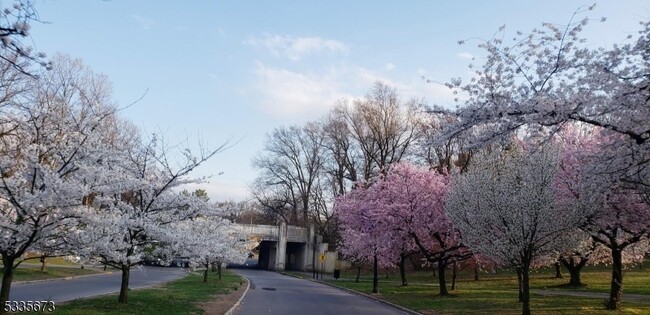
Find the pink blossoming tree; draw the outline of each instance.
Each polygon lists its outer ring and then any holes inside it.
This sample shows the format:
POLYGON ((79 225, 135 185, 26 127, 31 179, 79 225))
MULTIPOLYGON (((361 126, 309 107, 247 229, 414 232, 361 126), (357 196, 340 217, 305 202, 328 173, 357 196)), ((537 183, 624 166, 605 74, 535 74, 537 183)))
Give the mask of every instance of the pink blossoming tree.
POLYGON ((386 175, 381 177, 372 185, 366 188, 358 188, 337 200, 336 208, 341 223, 344 252, 355 256, 372 257, 376 255, 382 265, 392 265, 408 251, 419 250, 429 263, 437 265, 439 272, 440 295, 448 295, 445 275, 445 271, 452 261, 460 261, 471 257, 471 252, 461 243, 460 234, 453 226, 445 211, 444 203, 449 184, 448 176, 406 163, 398 163, 391 166, 386 175))
POLYGON ((396 233, 415 245, 425 257, 428 262, 438 267, 439 295, 448 295, 445 272, 449 265, 453 262, 468 259, 473 255, 462 243, 459 231, 455 229, 445 210, 445 199, 449 186, 449 179, 446 175, 420 168, 408 163, 399 163, 391 166, 389 172, 373 186, 374 196, 378 203, 378 210, 375 214, 382 225, 395 227, 396 233))
POLYGON ((337 198, 334 209, 340 223, 340 232, 342 241, 341 248, 341 253, 359 264, 373 261, 373 293, 378 293, 378 266, 387 267, 392 267, 399 257, 399 253, 395 254, 394 248, 391 244, 394 235, 390 233, 393 229, 383 224, 378 220, 377 211, 380 206, 376 198, 374 185, 368 187, 363 183, 357 183, 357 188, 344 195, 337 198))
MULTIPOLYGON (((597 254, 589 258, 594 262, 610 262, 612 266, 612 278, 609 298, 607 304, 607 309, 619 309, 621 300, 623 280, 623 265, 643 261, 645 253, 649 252, 648 241, 650 230, 650 205, 647 199, 647 191, 638 186, 629 184, 625 177, 603 173, 603 167, 598 160, 621 136, 586 129, 582 130, 575 128, 565 128, 561 134, 563 146, 560 168, 556 178, 556 186, 557 204, 567 209, 577 209, 583 213, 584 220, 580 226, 581 230, 592 238, 594 245, 579 244, 574 251, 589 253, 594 250, 597 254), (602 247, 608 249, 610 255, 602 255, 602 247)), ((581 262, 586 263, 586 257, 581 257, 581 262)))

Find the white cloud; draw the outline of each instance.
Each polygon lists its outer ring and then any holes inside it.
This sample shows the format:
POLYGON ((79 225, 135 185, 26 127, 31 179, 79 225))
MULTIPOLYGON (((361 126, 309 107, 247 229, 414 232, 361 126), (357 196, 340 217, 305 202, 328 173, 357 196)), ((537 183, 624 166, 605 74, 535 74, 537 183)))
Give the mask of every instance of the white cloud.
POLYGON ((286 69, 274 68, 258 63, 254 71, 257 78, 255 89, 260 96, 262 109, 266 112, 276 117, 290 118, 307 115, 315 117, 323 113, 338 99, 344 96, 340 91, 339 83, 332 74, 314 74, 295 72, 286 69))
POLYGON ((131 18, 137 22, 143 29, 148 30, 154 27, 155 26, 155 22, 153 19, 143 16, 137 14, 133 14, 132 16, 131 14, 131 18))
POLYGON ((252 92, 259 98, 258 103, 263 111, 277 118, 293 120, 297 118, 306 119, 315 119, 320 117, 324 114, 341 98, 351 98, 363 96, 373 85, 378 80, 396 88, 399 94, 405 99, 411 98, 424 99, 430 102, 445 103, 453 100, 453 94, 448 88, 440 84, 428 83, 422 79, 422 75, 414 73, 411 77, 399 77, 389 76, 383 71, 378 71, 366 68, 341 64, 332 65, 320 72, 298 72, 280 68, 274 68, 258 62, 254 71, 257 78, 252 92))
POLYGON ((461 53, 457 53, 456 56, 462 59, 467 60, 472 60, 474 57, 474 55, 470 53, 466 52, 459 52, 461 53))
POLYGON ((278 57, 285 57, 295 61, 299 60, 306 55, 326 51, 334 53, 346 53, 348 49, 347 45, 338 41, 319 37, 295 37, 271 34, 267 34, 261 38, 251 38, 244 41, 244 43, 253 46, 262 47, 268 49, 271 54, 278 57))
POLYGON ((420 68, 413 76, 399 77, 388 76, 376 71, 364 68, 356 68, 354 71, 354 76, 359 82, 363 82, 367 91, 377 81, 382 81, 390 86, 395 87, 399 95, 406 99, 410 98, 423 99, 428 102, 445 103, 453 100, 453 93, 450 89, 443 85, 438 83, 429 83, 421 77, 427 76, 427 72, 420 68))
POLYGON ((386 69, 384 70, 390 71, 396 68, 396 66, 394 64, 390 63, 386 63, 384 67, 386 69))

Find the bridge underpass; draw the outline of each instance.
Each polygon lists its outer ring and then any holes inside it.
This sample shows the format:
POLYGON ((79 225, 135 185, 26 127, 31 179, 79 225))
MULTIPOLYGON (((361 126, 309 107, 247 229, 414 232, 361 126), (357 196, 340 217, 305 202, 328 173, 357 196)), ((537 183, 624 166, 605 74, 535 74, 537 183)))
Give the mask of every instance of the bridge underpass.
POLYGON ((283 223, 278 226, 235 224, 235 228, 240 232, 240 240, 247 242, 248 249, 258 248, 258 254, 257 267, 262 269, 275 270, 294 270, 307 271, 313 268, 314 259, 327 250, 327 244, 322 244, 322 237, 315 234, 315 230, 313 224, 308 228, 287 225, 283 223))

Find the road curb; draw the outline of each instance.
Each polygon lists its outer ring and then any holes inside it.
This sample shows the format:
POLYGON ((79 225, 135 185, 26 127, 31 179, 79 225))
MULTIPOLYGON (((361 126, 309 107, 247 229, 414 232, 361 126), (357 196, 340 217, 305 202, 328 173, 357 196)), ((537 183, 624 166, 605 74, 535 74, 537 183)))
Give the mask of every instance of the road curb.
POLYGON ((25 281, 17 281, 12 283, 12 285, 30 284, 37 283, 47 282, 52 281, 69 280, 87 277, 95 276, 112 274, 116 272, 117 271, 103 272, 102 270, 102 272, 94 274, 83 275, 79 276, 73 276, 65 277, 53 278, 37 280, 25 281))
POLYGON ((423 315, 421 313, 393 303, 379 298, 374 296, 357 291, 347 288, 343 287, 327 282, 319 280, 307 278, 292 274, 283 272, 278 272, 278 273, 300 279, 307 280, 314 282, 320 283, 326 285, 352 293, 358 295, 363 296, 384 304, 401 310, 409 314, 416 315, 423 315))
POLYGON ((280 271, 276 271, 276 272, 281 274, 283 275, 290 276, 295 278, 308 280, 307 278, 293 274, 280 271))
POLYGON ((247 281, 247 285, 245 290, 238 300, 237 301, 229 310, 224 313, 224 315, 232 315, 232 314, 234 311, 241 303, 248 292, 250 287, 250 283, 251 283, 249 279, 241 275, 239 275, 247 281))
MULTIPOLYGON (((57 305, 62 305, 70 303, 75 301, 94 298, 105 297, 109 296, 114 295, 120 292, 119 287, 115 290, 111 290, 100 294, 93 294, 87 295, 87 293, 78 293, 81 295, 73 298, 67 298, 63 300, 54 299, 57 305)), ((116 270, 117 271, 109 271, 96 274, 78 276, 61 278, 47 279, 25 282, 21 283, 26 285, 33 284, 37 284, 39 282, 55 281, 56 280, 62 281, 73 280, 79 278, 94 276, 107 276, 121 272, 116 270)), ((130 283, 129 290, 132 291, 160 287, 172 281, 174 281, 187 276, 187 272, 182 272, 184 273, 180 273, 180 278, 171 279, 158 283, 150 284, 134 287, 130 283)))
MULTIPOLYGON (((86 299, 105 297, 120 293, 120 289, 112 291, 102 294, 85 296, 60 302, 56 303, 61 305, 69 303, 75 301, 86 299)), ((179 279, 175 279, 155 284, 145 285, 147 286, 142 286, 134 288, 129 287, 128 290, 131 291, 155 288, 173 281, 181 279, 180 277, 179 279)), ((105 274, 111 274, 119 271, 114 271, 112 272, 108 272, 105 274)), ((186 276, 190 273, 186 273, 185 277, 186 276)), ((79 276, 84 278, 86 276, 79 276)), ((75 277, 70 277, 73 278, 75 277)))

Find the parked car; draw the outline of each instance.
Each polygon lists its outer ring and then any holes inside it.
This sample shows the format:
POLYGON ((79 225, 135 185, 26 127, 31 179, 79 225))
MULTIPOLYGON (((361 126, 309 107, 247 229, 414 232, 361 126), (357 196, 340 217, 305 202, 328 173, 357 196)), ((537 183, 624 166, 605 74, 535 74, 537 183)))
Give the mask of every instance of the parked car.
POLYGON ((143 260, 142 264, 148 266, 165 266, 165 261, 159 258, 149 258, 143 260))
POLYGON ((189 268, 189 257, 177 257, 173 259, 170 264, 171 267, 176 267, 189 268))

